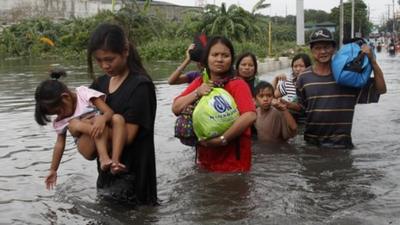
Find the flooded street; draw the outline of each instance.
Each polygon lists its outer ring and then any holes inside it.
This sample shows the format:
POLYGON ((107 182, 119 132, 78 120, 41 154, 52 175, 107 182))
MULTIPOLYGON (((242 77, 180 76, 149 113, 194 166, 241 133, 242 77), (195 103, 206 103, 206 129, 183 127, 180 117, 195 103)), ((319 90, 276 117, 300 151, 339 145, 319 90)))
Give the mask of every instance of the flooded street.
MULTIPOLYGON (((181 144, 173 135, 175 117, 171 111, 172 100, 186 85, 168 86, 166 76, 178 65, 164 62, 147 65, 156 83, 158 103, 155 133, 159 206, 131 209, 123 205, 104 201, 97 197, 96 182, 97 173, 95 161, 87 161, 77 152, 72 138, 68 137, 66 149, 58 173, 57 187, 52 192, 45 189, 44 179, 49 168, 56 135, 50 126, 40 128, 34 120, 34 91, 38 83, 47 78, 47 73, 51 67, 60 62, 31 62, 23 60, 9 60, 0 62, 0 164, 2 168, 0 175, 0 224, 186 224, 269 224, 290 225, 294 224, 315 225, 319 224, 362 225, 388 225, 400 224, 400 63, 400 56, 392 58, 381 52, 377 56, 385 76, 388 93, 381 96, 379 104, 357 105, 354 119, 352 134, 355 148, 351 150, 336 150, 322 151, 305 145, 301 134, 285 145, 268 145, 257 142, 253 144, 253 158, 251 172, 242 174, 206 173, 195 166, 195 151, 181 144)), ((64 62, 60 65, 67 69, 69 76, 63 81, 71 87, 91 84, 85 73, 86 66, 75 63, 64 62)), ((289 72, 284 70, 261 75, 260 79, 270 81, 278 72, 289 72)))

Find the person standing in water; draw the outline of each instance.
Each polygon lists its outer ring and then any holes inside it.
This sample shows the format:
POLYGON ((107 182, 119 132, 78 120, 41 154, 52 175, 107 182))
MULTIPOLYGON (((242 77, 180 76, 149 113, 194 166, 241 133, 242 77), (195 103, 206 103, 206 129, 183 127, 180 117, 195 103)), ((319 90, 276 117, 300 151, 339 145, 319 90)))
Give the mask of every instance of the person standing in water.
POLYGON ((188 86, 179 96, 174 99, 172 106, 172 110, 175 115, 179 115, 188 105, 192 104, 203 96, 208 95, 217 83, 224 83, 224 89, 234 98, 240 115, 235 121, 222 135, 199 142, 196 147, 198 152, 198 164, 203 168, 209 171, 224 172, 242 172, 249 171, 251 167, 251 136, 250 127, 256 119, 255 106, 252 100, 251 92, 247 84, 242 79, 234 79, 234 72, 233 68, 234 58, 234 49, 232 44, 227 38, 220 36, 215 36, 209 40, 202 61, 206 68, 210 83, 203 82, 203 79, 197 79, 188 86))
POLYGON ((255 88, 254 98, 258 106, 257 111, 257 118, 255 123, 255 127, 257 131, 257 136, 258 140, 266 142, 286 142, 290 138, 294 137, 297 132, 297 125, 295 120, 292 116, 290 112, 288 111, 287 104, 280 101, 280 99, 274 98, 274 90, 273 86, 269 83, 265 81, 261 81, 255 88))
POLYGON ((272 84, 274 88, 274 94, 275 98, 282 98, 282 101, 286 102, 288 108, 295 119, 297 123, 303 124, 305 120, 304 110, 298 102, 296 90, 296 81, 299 75, 307 68, 312 65, 310 57, 304 53, 299 53, 294 56, 291 62, 291 66, 292 72, 291 76, 287 77, 283 74, 278 75, 273 79, 272 84))
POLYGON ((305 110, 306 114, 306 119, 304 135, 305 141, 310 144, 326 148, 353 148, 351 132, 355 106, 358 103, 363 103, 378 102, 380 94, 386 93, 386 86, 383 74, 369 46, 363 44, 362 51, 369 59, 373 69, 374 75, 362 89, 338 85, 335 80, 332 73, 331 64, 332 57, 335 52, 336 43, 330 31, 324 28, 320 28, 312 32, 309 42, 312 56, 315 62, 313 66, 305 70, 298 78, 296 84, 299 102, 305 110))
POLYGON ((92 33, 90 37, 87 52, 88 68, 89 74, 95 79, 90 87, 106 94, 106 102, 113 111, 123 116, 125 120, 126 138, 133 141, 126 145, 121 157, 121 161, 126 167, 127 172, 116 175, 104 172, 98 166, 98 172, 97 187, 105 197, 111 197, 116 200, 130 203, 144 205, 142 204, 152 205, 157 204, 157 191, 155 158, 154 135, 154 125, 156 113, 156 100, 155 87, 151 78, 143 66, 135 46, 129 41, 122 28, 116 25, 110 24, 100 24, 92 33), (93 70, 93 60, 105 74, 99 77, 94 77, 93 70))
POLYGON ((254 94, 255 86, 260 82, 257 76, 258 70, 257 58, 256 57, 253 53, 247 52, 238 56, 235 67, 236 69, 236 76, 244 80, 248 85, 252 93, 253 96, 254 94))

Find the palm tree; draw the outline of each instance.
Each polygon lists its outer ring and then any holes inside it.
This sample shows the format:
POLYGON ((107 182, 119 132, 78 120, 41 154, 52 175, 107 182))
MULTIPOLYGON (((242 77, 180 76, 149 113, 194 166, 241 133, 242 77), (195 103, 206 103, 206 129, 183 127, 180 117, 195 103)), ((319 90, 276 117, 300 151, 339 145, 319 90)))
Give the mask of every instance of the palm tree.
POLYGON ((236 5, 231 5, 227 10, 225 3, 222 3, 220 7, 213 5, 208 5, 205 7, 205 11, 203 19, 203 28, 208 34, 213 35, 217 34, 226 36, 226 37, 238 40, 242 40, 245 34, 246 25, 249 25, 248 21, 249 17, 245 10, 240 7, 236 5))
POLYGON ((203 12, 193 11, 189 11, 184 15, 184 19, 182 24, 178 30, 176 35, 189 37, 195 33, 200 32, 204 32, 210 35, 223 35, 233 40, 242 41, 243 39, 256 41, 257 37, 264 34, 261 28, 265 22, 261 17, 263 17, 255 12, 259 10, 271 6, 263 2, 266 0, 260 0, 253 8, 251 13, 236 5, 231 5, 228 9, 223 2, 221 6, 211 5, 206 5, 203 12))
POLYGON ((258 13, 260 10, 265 9, 270 7, 272 5, 269 3, 265 3, 266 0, 260 0, 252 7, 251 16, 251 26, 247 26, 247 29, 248 28, 246 32, 249 39, 255 41, 260 41, 264 42, 266 37, 265 35, 267 31, 266 30, 266 26, 267 22, 266 17, 258 13))
POLYGON ((269 3, 263 3, 267 0, 260 0, 253 6, 251 14, 252 13, 254 16, 256 12, 262 9, 264 9, 269 7, 272 5, 269 3))

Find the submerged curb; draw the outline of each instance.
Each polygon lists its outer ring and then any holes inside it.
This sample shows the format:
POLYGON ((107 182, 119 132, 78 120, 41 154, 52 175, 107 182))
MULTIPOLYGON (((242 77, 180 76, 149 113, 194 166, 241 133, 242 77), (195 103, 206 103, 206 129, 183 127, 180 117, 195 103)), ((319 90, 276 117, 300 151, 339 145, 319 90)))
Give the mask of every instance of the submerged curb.
POLYGON ((274 58, 265 58, 262 62, 258 62, 258 74, 264 74, 268 72, 275 71, 290 67, 291 59, 290 59, 287 57, 279 57, 278 59, 274 58))

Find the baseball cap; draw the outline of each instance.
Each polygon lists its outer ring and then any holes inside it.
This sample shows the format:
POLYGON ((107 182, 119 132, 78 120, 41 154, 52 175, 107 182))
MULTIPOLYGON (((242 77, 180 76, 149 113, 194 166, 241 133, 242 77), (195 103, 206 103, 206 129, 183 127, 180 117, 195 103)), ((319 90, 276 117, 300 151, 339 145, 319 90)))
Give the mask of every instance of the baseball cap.
POLYGON ((311 44, 319 42, 330 42, 336 45, 336 43, 331 32, 327 29, 325 28, 319 28, 317 29, 311 33, 310 38, 309 44, 311 44))

